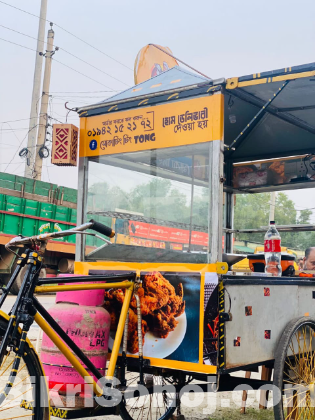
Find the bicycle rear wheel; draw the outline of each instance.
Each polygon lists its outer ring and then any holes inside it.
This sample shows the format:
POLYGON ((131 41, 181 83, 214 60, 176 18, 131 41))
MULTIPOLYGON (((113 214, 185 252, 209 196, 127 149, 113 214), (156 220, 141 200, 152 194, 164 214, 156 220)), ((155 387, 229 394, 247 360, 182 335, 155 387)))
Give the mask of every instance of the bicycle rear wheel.
MULTIPOLYGON (((44 375, 36 353, 26 342, 25 344, 23 357, 19 361, 19 365, 14 373, 13 371, 17 364, 17 358, 14 349, 8 348, 0 367, 0 420, 16 419, 31 420, 49 420, 49 407, 47 407, 47 390, 44 380, 41 379, 44 375)), ((0 318, 0 344, 8 324, 6 320, 0 318)))

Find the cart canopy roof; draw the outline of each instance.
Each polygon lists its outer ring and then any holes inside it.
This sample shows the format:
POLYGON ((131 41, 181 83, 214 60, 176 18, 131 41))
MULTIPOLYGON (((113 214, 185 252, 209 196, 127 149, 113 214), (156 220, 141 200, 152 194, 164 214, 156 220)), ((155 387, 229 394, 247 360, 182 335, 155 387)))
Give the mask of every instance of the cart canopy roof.
POLYGON ((230 152, 229 157, 235 161, 253 160, 307 154, 315 152, 315 63, 305 65, 286 68, 269 72, 255 74, 238 78, 228 79, 226 84, 225 113, 225 143, 229 145, 243 132, 239 139, 235 144, 235 151, 230 152), (261 114, 257 114, 262 110, 261 114))
POLYGON ((315 153, 315 63, 308 64, 228 79, 209 80, 197 74, 192 73, 177 66, 159 75, 99 103, 78 109, 79 115, 86 117, 145 106, 149 106, 208 95, 221 91, 225 95, 224 138, 225 145, 234 147, 226 152, 226 160, 238 162, 315 153))
POLYGON ((190 72, 177 66, 176 66, 152 78, 120 93, 101 102, 103 103, 115 101, 119 101, 134 98, 145 95, 150 95, 171 90, 177 90, 180 88, 191 86, 191 87, 196 86, 201 83, 209 82, 209 80, 195 73, 190 72))

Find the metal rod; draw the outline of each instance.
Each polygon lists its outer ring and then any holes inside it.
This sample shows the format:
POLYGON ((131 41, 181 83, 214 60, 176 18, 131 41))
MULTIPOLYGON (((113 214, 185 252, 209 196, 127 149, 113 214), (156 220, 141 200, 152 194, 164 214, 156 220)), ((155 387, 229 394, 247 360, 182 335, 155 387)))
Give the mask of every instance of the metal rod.
POLYGON ((129 311, 128 309, 127 316, 124 329, 123 344, 123 353, 127 354, 127 349, 128 333, 129 317, 129 311))
POLYGON ((3 293, 0 300, 0 308, 1 308, 6 298, 9 293, 12 286, 20 272, 22 268, 22 263, 15 268, 15 269, 9 281, 6 288, 2 289, 3 293))
POLYGON ((193 215, 193 210, 194 192, 194 153, 192 156, 192 175, 191 192, 191 196, 190 211, 190 215, 189 234, 189 241, 188 252, 192 251, 191 250, 192 229, 193 215))
POLYGON ((93 290, 97 290, 101 289, 108 290, 112 288, 121 289, 127 289, 133 287, 134 283, 129 281, 125 281, 123 282, 106 283, 94 284, 70 285, 52 286, 41 286, 35 288, 35 293, 41 293, 65 291, 72 291, 93 290))
POLYGON ((143 362, 143 346, 142 329, 142 325, 141 306, 140 299, 136 291, 134 295, 135 296, 137 308, 137 325, 138 333, 139 361, 139 384, 144 385, 144 381, 143 362))
MULTIPOLYGON (((313 134, 315 133, 315 127, 297 118, 292 114, 290 114, 283 112, 277 108, 273 106, 269 106, 265 111, 275 116, 280 119, 289 123, 305 130, 313 134)), ((235 89, 228 92, 235 97, 253 105, 259 107, 263 106, 264 101, 242 90, 238 89, 235 89)), ((292 148, 290 151, 290 157, 292 154, 292 148)), ((296 152, 293 153, 296 154, 296 152)), ((280 156, 283 157, 283 155, 280 156)), ((266 156, 263 157, 266 158, 266 156)))
POLYGON ((283 84, 278 90, 262 107, 259 111, 252 119, 244 128, 227 149, 228 154, 230 154, 234 152, 232 148, 236 149, 243 141, 246 137, 249 132, 253 129, 260 120, 266 111, 266 110, 269 106, 277 97, 288 84, 291 81, 287 80, 283 84))
MULTIPOLYGON (((277 224, 277 230, 282 232, 311 231, 315 231, 315 225, 288 225, 278 226, 277 224)), ((267 226, 259 228, 247 229, 224 229, 225 232, 232 233, 250 233, 265 232, 268 228, 267 226)))
POLYGON ((166 51, 162 48, 155 44, 148 44, 158 49, 166 54, 171 57, 183 64, 194 71, 198 73, 204 77, 210 80, 214 80, 213 79, 196 69, 179 59, 174 56, 170 53, 166 51))
POLYGON ((115 339, 113 345, 110 361, 108 367, 106 378, 110 380, 114 377, 116 365, 120 347, 123 334, 128 311, 130 303, 133 293, 133 282, 131 287, 126 289, 125 295, 118 324, 116 331, 115 339))
POLYGON ((43 285, 60 284, 58 283, 66 284, 77 283, 92 282, 98 281, 103 282, 108 281, 119 282, 127 280, 134 280, 136 275, 137 274, 133 272, 129 272, 131 273, 113 275, 109 276, 103 275, 94 275, 66 277, 60 278, 62 277, 46 278, 39 278, 37 285, 39 286, 43 285))

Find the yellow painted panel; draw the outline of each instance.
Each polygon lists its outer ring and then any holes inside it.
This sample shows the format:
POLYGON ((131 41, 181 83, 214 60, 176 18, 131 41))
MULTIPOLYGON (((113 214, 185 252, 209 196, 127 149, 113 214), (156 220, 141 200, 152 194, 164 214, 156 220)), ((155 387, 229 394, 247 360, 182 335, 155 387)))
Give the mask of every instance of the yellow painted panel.
MULTIPOLYGON (((166 368, 170 368, 183 371, 203 373, 210 374, 215 374, 217 371, 217 367, 212 365, 207 365, 199 363, 194 363, 177 361, 165 359, 160 359, 150 358, 144 357, 144 359, 149 359, 151 366, 166 368)), ((138 356, 132 356, 128 355, 128 357, 138 358, 138 356)))
MULTIPOLYGON (((227 80, 226 88, 229 89, 233 89, 237 87, 243 87, 262 84, 269 83, 271 83, 289 80, 293 80, 303 78, 311 77, 315 76, 315 71, 308 71, 310 72, 305 72, 292 74, 288 74, 288 73, 283 75, 265 78, 260 79, 256 79, 242 82, 238 82, 236 78, 232 78, 227 80)), ((291 71, 291 68, 289 68, 289 71, 291 71)))
POLYGON ((119 262, 101 261, 96 262, 75 262, 74 270, 75 274, 88 275, 90 270, 127 270, 136 271, 138 274, 141 271, 148 271, 153 270, 164 271, 168 271, 199 272, 203 274, 207 272, 217 272, 217 264, 202 264, 168 263, 150 263, 128 262, 119 262))
POLYGON ((223 140, 223 95, 218 93, 209 96, 148 107, 90 117, 81 118, 80 133, 80 157, 89 156, 109 155, 128 152, 179 146, 218 140, 223 140))

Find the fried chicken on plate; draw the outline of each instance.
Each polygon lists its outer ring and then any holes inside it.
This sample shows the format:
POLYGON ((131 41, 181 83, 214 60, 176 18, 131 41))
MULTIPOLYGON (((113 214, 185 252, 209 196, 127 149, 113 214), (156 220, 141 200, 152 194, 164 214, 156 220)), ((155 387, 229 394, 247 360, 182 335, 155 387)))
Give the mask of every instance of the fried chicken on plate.
MULTIPOLYGON (((153 272, 145 275, 141 286, 138 290, 138 295, 140 299, 140 303, 142 318, 142 326, 143 344, 145 335, 150 329, 157 337, 166 338, 170 332, 174 331, 179 321, 175 319, 185 312, 185 302, 183 299, 183 287, 181 283, 175 289, 168 280, 163 277, 161 273, 157 272, 153 272)), ((105 292, 105 307, 111 315, 111 330, 116 330, 119 318, 121 307, 124 299, 125 291, 121 289, 111 290, 105 292)), ((133 297, 130 304, 128 331, 128 351, 133 354, 138 352, 139 348, 137 328, 136 303, 135 297, 133 297)))

